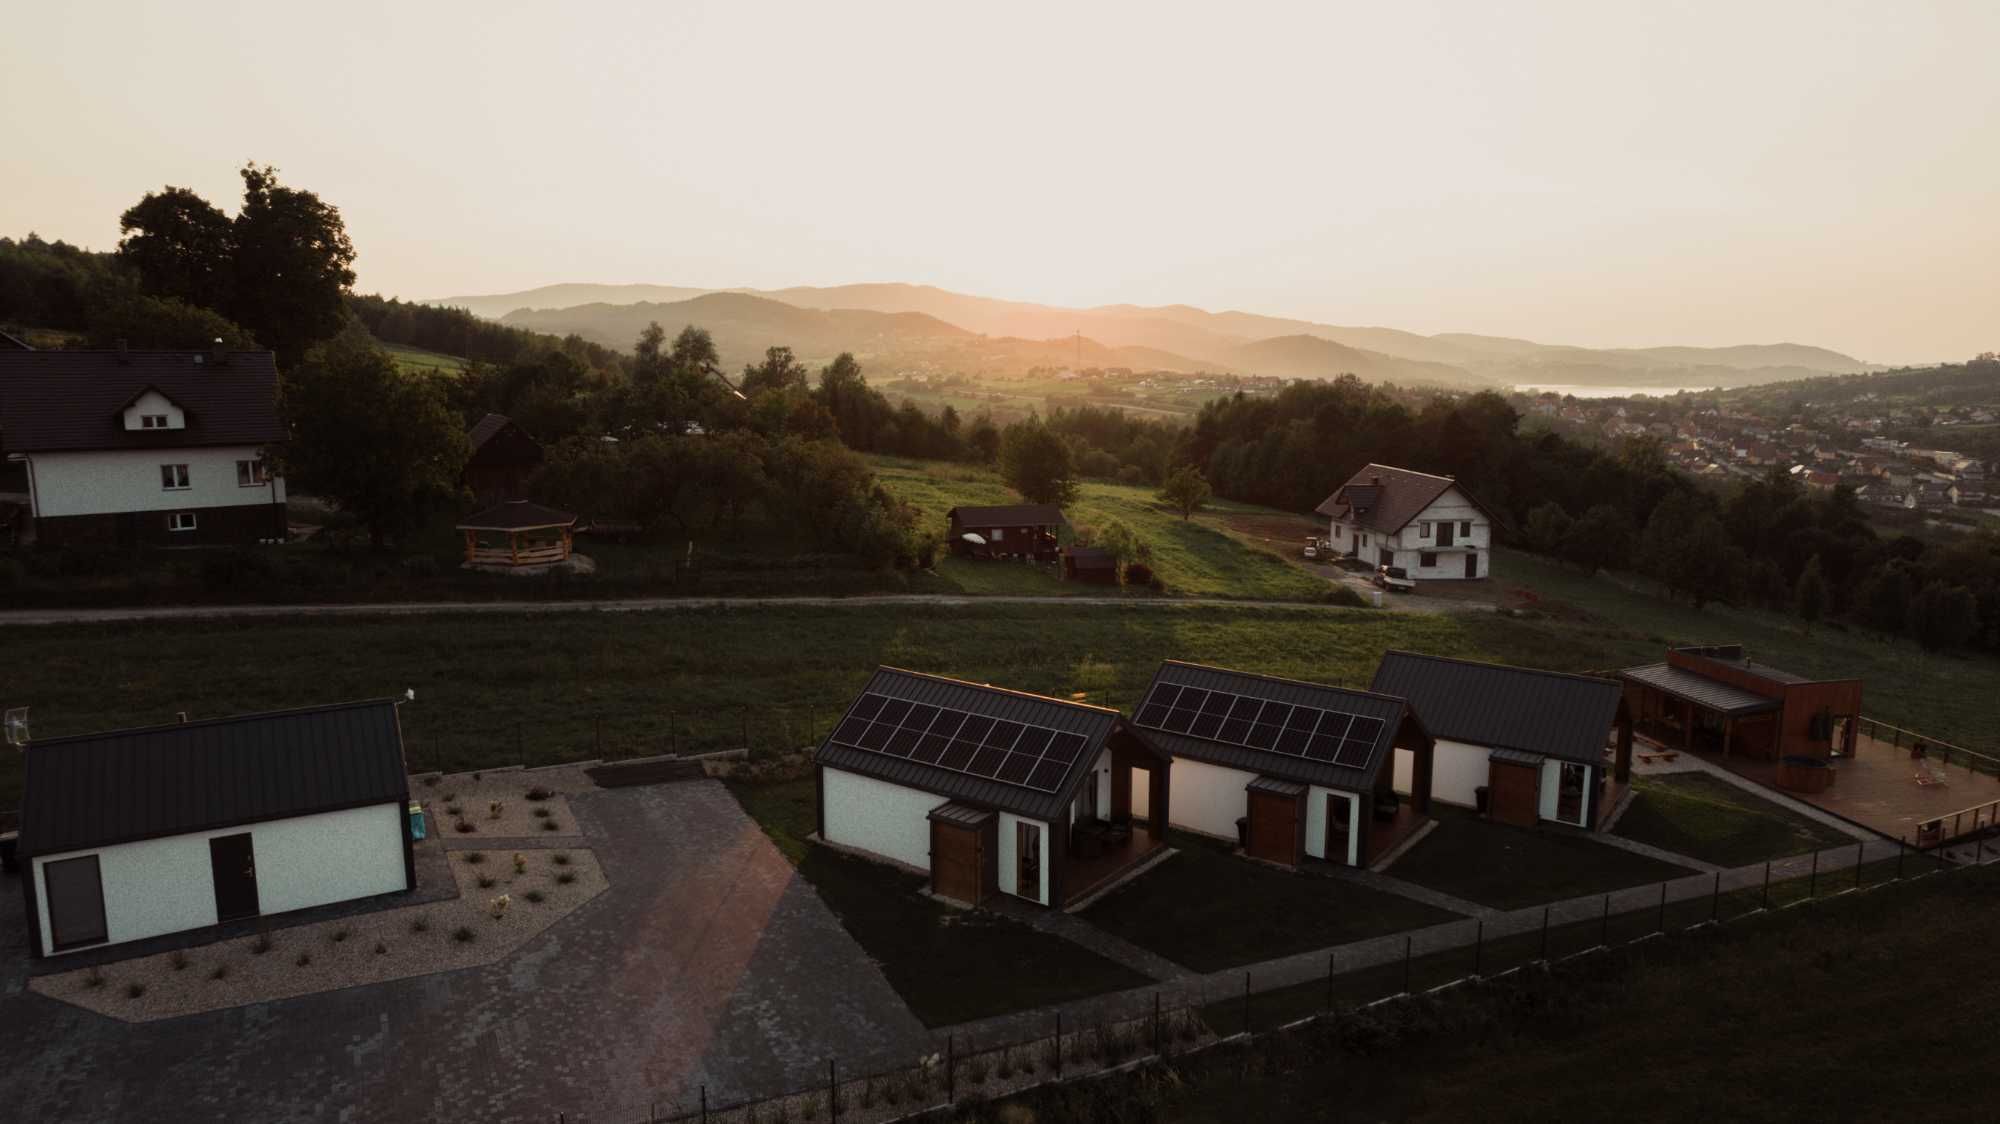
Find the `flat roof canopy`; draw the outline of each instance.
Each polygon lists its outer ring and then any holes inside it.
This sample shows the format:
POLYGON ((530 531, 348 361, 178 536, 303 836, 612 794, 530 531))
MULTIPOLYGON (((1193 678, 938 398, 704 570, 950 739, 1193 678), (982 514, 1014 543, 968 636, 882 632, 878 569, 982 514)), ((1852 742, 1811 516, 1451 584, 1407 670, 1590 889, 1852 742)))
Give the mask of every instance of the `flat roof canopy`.
POLYGON ((1662 663, 1626 669, 1619 673, 1622 678, 1649 687, 1716 713, 1732 717, 1781 710, 1781 702, 1700 675, 1684 669, 1662 663))

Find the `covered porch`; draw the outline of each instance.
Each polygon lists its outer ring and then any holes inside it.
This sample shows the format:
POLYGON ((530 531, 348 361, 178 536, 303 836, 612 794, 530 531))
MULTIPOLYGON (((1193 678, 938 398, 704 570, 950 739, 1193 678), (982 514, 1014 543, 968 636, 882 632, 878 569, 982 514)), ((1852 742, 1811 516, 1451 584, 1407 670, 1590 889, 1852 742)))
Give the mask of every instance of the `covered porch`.
POLYGON ((1100 768, 1105 773, 1086 784, 1072 809, 1072 821, 1057 864, 1063 907, 1076 908, 1144 864, 1166 847, 1165 828, 1170 801, 1170 760, 1128 729, 1117 732, 1108 740, 1100 768))
POLYGON ((1777 731, 1783 702, 1713 680, 1676 667, 1661 665, 1623 671, 1634 728, 1655 744, 1670 748, 1752 758, 1775 759, 1780 741, 1777 731))
POLYGON ((464 536, 464 564, 469 567, 502 567, 549 566, 567 562, 571 558, 573 530, 577 516, 526 501, 508 501, 469 516, 455 528, 464 536))

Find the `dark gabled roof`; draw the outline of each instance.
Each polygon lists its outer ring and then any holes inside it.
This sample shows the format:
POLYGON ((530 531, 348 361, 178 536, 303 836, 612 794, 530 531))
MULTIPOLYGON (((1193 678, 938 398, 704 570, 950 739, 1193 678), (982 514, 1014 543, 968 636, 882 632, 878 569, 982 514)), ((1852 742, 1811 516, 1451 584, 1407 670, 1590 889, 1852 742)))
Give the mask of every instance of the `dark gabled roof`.
POLYGON ((973 527, 985 527, 1040 526, 1065 524, 1066 520, 1059 506, 1050 504, 1017 504, 990 506, 956 506, 947 511, 948 519, 956 519, 960 526, 973 527))
POLYGON ((1465 499, 1492 521, 1492 513, 1452 478, 1372 463, 1359 471, 1314 509, 1316 513, 1332 517, 1351 517, 1359 526, 1393 535, 1450 489, 1456 488, 1465 499))
POLYGON ((288 436, 278 413, 278 378, 273 354, 267 351, 224 352, 219 363, 213 353, 188 351, 73 351, 0 349, 0 450, 11 452, 276 444, 288 436), (186 412, 186 427, 178 430, 125 430, 121 411, 148 388, 157 390, 186 412))
MULTIPOLYGON (((1299 783, 1359 792, 1372 790, 1381 769, 1392 759, 1391 750, 1405 719, 1416 719, 1416 712, 1402 699, 1385 695, 1168 660, 1163 662, 1141 699, 1141 709, 1157 687, 1163 684, 1225 692, 1288 704, 1381 719, 1381 728, 1364 765, 1352 767, 1149 727, 1136 728, 1148 742, 1169 754, 1299 783)), ((1420 732, 1426 729, 1420 720, 1415 722, 1420 732)))
POLYGON ((494 436, 511 423, 511 419, 497 413, 488 412, 468 430, 468 442, 471 450, 476 451, 494 436))
POLYGON ((395 701, 384 699, 33 741, 26 747, 25 787, 19 843, 23 855, 44 855, 409 799, 408 784, 395 701))
MULTIPOLYGON (((934 793, 982 807, 989 807, 1044 821, 1062 820, 1081 783, 1089 777, 1100 750, 1115 732, 1131 733, 1116 710, 960 680, 880 666, 856 699, 875 694, 1078 735, 1084 739, 1084 747, 1051 792, 979 776, 884 753, 836 743, 831 732, 816 751, 818 764, 934 793)), ((837 731, 854 707, 852 703, 833 727, 837 731)))
POLYGON ((571 526, 578 520, 576 515, 526 501, 507 501, 467 517, 455 526, 460 530, 516 531, 571 526))
POLYGON ((1510 749, 1592 764, 1598 761, 1622 699, 1622 686, 1614 680, 1391 650, 1383 655, 1371 685, 1374 690, 1405 698, 1423 715, 1426 728, 1434 737, 1495 749, 1510 749))
POLYGON ((15 350, 28 351, 35 350, 32 346, 19 338, 3 330, 0 330, 0 350, 15 350))
POLYGON ((1782 709, 1782 702, 1664 663, 1624 669, 1619 674, 1622 679, 1644 685, 1726 716, 1738 716, 1782 709))

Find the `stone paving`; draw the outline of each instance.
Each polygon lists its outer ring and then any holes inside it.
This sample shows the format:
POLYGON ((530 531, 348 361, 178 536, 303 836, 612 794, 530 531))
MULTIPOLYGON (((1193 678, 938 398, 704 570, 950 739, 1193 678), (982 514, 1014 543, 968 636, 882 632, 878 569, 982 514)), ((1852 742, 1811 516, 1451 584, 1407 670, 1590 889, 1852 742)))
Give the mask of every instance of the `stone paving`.
MULTIPOLYGON (((889 1068, 923 1054, 932 1039, 820 901, 719 783, 693 783, 589 792, 573 798, 574 813, 610 878, 612 888, 498 964, 133 1026, 25 990, 25 930, 20 909, 0 910, 0 1097, 9 1119, 44 1121, 146 1119, 242 1121, 448 1119, 488 1121, 643 1120, 652 1105, 691 1104, 702 1085, 717 1100, 796 1087, 814 1080, 831 1054, 847 1065, 889 1068)), ((19 886, 9 877, 0 886, 18 900, 19 886)))

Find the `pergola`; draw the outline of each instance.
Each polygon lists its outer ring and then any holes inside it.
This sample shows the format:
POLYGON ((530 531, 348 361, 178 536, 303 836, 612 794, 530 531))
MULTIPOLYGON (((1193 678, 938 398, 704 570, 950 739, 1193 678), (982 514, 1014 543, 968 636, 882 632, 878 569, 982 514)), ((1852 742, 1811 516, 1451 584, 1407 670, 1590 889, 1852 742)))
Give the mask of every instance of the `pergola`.
POLYGON ((575 515, 525 501, 508 501, 476 513, 456 526, 465 535, 465 562, 470 565, 528 566, 565 562, 570 556, 575 515))

